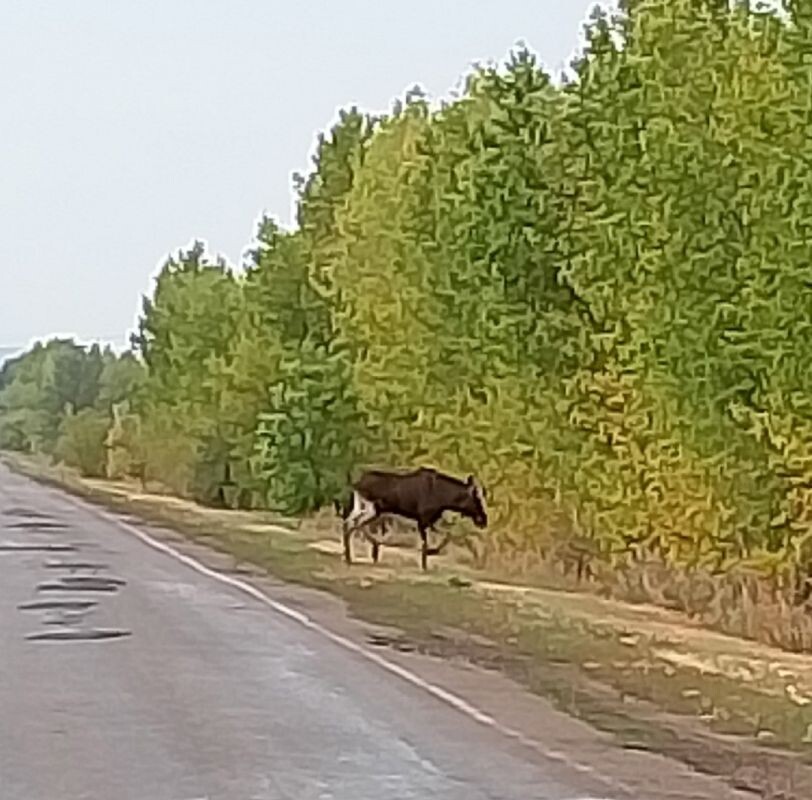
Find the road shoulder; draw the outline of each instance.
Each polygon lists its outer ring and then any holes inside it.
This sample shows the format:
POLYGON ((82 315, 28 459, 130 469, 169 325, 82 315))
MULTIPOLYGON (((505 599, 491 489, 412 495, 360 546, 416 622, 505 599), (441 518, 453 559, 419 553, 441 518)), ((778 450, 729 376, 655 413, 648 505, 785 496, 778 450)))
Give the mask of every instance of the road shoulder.
POLYGON ((207 566, 238 578, 324 627, 461 698, 559 760, 562 770, 583 770, 622 795, 624 786, 644 797, 734 797, 733 786, 762 797, 809 798, 812 791, 803 739, 776 744, 776 739, 812 727, 810 708, 787 697, 787 685, 802 693, 812 676, 811 661, 694 628, 659 610, 611 604, 533 587, 508 586, 442 561, 428 576, 421 575, 404 553, 388 550, 380 567, 362 563, 348 570, 329 546, 330 519, 310 520, 300 525, 261 514, 212 511, 178 499, 146 494, 131 486, 85 480, 32 459, 5 458, 14 470, 57 486, 131 520, 151 536, 207 566), (723 718, 728 706, 758 717, 748 736, 718 730, 719 722, 742 726, 741 720, 723 718), (786 732, 777 735, 769 729, 772 720, 783 721, 786 732))

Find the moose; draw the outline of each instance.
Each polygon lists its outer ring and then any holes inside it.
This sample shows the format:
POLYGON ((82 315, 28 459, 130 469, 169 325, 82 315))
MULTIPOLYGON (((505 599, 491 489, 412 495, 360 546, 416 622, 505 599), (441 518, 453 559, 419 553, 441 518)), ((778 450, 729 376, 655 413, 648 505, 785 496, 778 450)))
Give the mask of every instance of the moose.
MULTIPOLYGON (((472 475, 463 481, 428 467, 421 467, 409 473, 367 470, 353 484, 350 499, 341 509, 341 504, 335 503, 343 518, 343 536, 344 558, 347 564, 352 564, 351 541, 352 534, 377 522, 382 525, 386 516, 397 516, 416 522, 421 538, 421 568, 427 570, 427 556, 438 554, 447 543, 448 538, 439 546, 429 549, 427 534, 447 511, 454 511, 472 520, 477 527, 486 528, 488 520, 484 504, 484 493, 472 475)), ((372 544, 373 561, 378 562, 379 543, 366 532, 366 537, 372 544)))

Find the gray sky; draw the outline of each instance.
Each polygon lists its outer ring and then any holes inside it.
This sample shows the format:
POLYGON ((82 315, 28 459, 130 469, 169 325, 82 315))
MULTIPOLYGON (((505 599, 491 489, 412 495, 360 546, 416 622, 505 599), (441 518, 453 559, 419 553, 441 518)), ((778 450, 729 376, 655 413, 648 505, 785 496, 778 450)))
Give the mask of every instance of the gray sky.
POLYGON ((291 220, 291 172, 306 169, 315 135, 329 126, 338 108, 353 102, 367 110, 384 110, 407 88, 417 82, 434 98, 448 94, 473 61, 499 60, 521 39, 557 74, 578 44, 590 0, 500 0, 475 4, 468 0, 411 0, 407 3, 376 0, 49 0, 0 0, 0 344, 25 345, 33 338, 57 333, 124 342, 157 267, 167 254, 197 237, 237 264, 262 210, 291 220))

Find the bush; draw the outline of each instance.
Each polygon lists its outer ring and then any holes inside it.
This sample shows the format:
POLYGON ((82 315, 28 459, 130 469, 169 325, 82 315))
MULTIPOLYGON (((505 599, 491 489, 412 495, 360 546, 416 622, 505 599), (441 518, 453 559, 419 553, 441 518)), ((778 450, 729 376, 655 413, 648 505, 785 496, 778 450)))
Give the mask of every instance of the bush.
POLYGON ((57 442, 54 453, 55 458, 69 466, 76 467, 83 476, 92 477, 104 477, 106 470, 106 451, 105 442, 110 422, 107 414, 88 408, 65 417, 60 424, 57 442))

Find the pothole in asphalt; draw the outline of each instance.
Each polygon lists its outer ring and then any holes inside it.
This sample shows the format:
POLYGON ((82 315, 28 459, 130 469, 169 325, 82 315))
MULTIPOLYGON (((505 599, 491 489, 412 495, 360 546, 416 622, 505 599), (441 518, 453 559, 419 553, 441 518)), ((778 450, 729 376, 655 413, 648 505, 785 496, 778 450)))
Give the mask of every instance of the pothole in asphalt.
POLYGON ((63 584, 71 585, 79 587, 85 585, 86 583, 101 582, 120 587, 126 585, 126 581, 119 578, 99 576, 65 576, 59 579, 63 584))
POLYGON ((85 576, 69 576, 55 581, 39 583, 36 590, 43 592, 54 591, 83 591, 116 592, 121 586, 125 585, 125 581, 109 578, 85 576))
POLYGON ((89 610, 74 610, 56 609, 58 610, 46 611, 44 617, 41 621, 44 626, 67 626, 79 624, 89 612, 89 610))
POLYGON ((86 611, 98 605, 98 602, 94 600, 36 600, 19 604, 17 608, 21 610, 43 610, 86 611))
POLYGON ((87 561, 76 561, 55 560, 51 561, 46 561, 44 565, 45 569, 85 570, 99 570, 109 568, 106 564, 87 561))
POLYGON ((90 609, 73 610, 61 609, 54 609, 43 614, 41 621, 43 625, 59 625, 76 624, 80 622, 90 613, 90 609))
POLYGON ((131 635, 131 631, 116 629, 96 629, 90 628, 86 629, 68 628, 56 630, 50 630, 28 634, 25 638, 30 641, 88 641, 113 639, 126 637, 131 635))
POLYGON ((25 543, 7 542, 0 542, 0 552, 75 552, 76 546, 68 544, 44 543, 25 543))
POLYGON ((25 518, 50 519, 49 515, 33 509, 28 509, 16 506, 4 510, 1 512, 3 516, 16 516, 25 518))
POLYGON ((14 522, 6 524, 5 527, 10 530, 14 529, 19 530, 50 531, 63 530, 69 527, 64 523, 46 520, 25 520, 27 521, 14 522))

